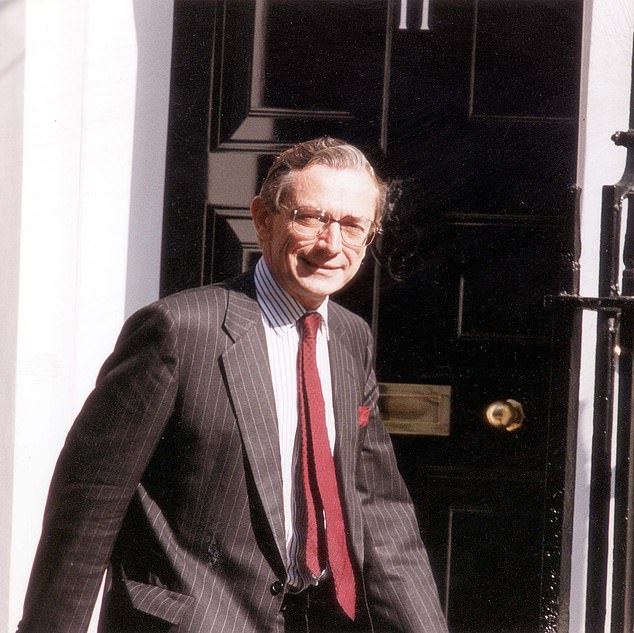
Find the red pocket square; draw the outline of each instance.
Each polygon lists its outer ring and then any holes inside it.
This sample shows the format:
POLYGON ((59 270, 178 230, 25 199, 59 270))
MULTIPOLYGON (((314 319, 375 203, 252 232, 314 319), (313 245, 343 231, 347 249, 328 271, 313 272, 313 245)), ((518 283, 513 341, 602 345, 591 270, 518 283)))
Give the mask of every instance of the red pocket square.
POLYGON ((358 423, 361 428, 367 426, 369 420, 370 412, 370 407, 366 406, 358 406, 358 423))

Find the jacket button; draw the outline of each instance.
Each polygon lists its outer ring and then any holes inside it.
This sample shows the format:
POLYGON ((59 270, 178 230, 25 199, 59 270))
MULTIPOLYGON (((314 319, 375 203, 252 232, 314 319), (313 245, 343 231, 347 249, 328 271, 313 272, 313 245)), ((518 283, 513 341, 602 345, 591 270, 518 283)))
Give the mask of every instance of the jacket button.
POLYGON ((282 582, 278 580, 274 581, 276 582, 273 582, 270 588, 271 594, 275 596, 279 594, 284 590, 284 586, 282 582))

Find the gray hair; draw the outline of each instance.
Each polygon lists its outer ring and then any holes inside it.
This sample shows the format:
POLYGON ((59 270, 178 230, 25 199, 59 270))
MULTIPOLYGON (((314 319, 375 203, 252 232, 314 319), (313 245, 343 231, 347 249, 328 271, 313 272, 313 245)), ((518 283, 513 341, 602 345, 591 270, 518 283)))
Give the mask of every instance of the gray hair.
POLYGON ((371 178, 377 189, 377 199, 375 215, 375 221, 379 225, 385 208, 387 190, 387 186, 379 177, 363 152, 356 147, 339 139, 328 137, 321 137, 294 145, 277 156, 270 168, 260 190, 260 196, 277 211, 281 200, 293 183, 296 172, 314 165, 323 165, 337 169, 356 169, 365 171, 371 178))

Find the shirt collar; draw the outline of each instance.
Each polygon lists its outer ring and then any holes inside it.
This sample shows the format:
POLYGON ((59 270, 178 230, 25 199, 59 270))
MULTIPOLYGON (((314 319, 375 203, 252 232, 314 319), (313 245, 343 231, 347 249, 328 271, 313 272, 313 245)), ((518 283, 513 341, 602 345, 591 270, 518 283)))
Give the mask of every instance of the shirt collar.
MULTIPOLYGON (((281 335, 281 329, 289 327, 295 328, 298 319, 308 311, 281 287, 269 269, 262 256, 255 267, 254 278, 258 303, 270 328, 277 333, 281 335)), ((328 299, 327 297, 315 311, 322 316, 321 328, 327 339, 329 335, 328 330, 328 299)))

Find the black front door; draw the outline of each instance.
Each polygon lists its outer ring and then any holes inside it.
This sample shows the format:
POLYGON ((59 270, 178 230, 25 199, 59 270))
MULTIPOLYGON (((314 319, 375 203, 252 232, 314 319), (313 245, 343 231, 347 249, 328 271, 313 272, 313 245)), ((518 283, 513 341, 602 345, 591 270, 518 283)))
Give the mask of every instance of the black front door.
POLYGON ((563 464, 553 462, 552 444, 565 440, 565 419, 554 419, 551 380, 562 359, 554 358, 551 315, 543 297, 557 293, 574 214, 570 191, 575 179, 582 0, 176 0, 162 293, 223 279, 251 266, 259 252, 247 209, 275 153, 297 141, 325 134, 344 138, 369 150, 391 185, 390 212, 375 260, 369 258, 359 278, 337 299, 369 320, 377 339, 377 373, 384 390, 383 405, 401 468, 415 503, 452 632, 517 633, 560 630, 561 502, 563 464))

